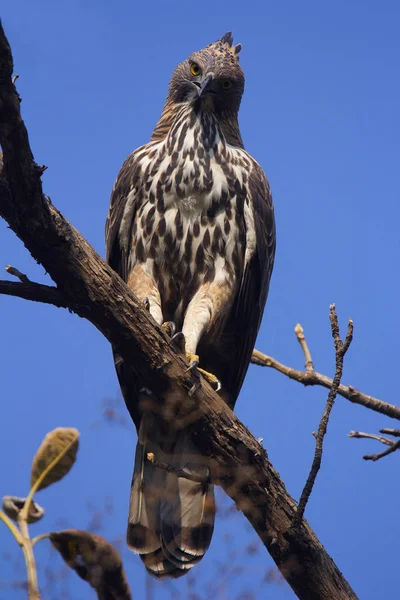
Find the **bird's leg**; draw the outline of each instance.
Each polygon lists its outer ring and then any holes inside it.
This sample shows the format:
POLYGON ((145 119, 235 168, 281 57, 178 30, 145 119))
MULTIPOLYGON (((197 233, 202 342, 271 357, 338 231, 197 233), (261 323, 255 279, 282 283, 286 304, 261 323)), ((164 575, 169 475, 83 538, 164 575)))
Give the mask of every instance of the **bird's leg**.
POLYGON ((218 391, 221 389, 221 384, 217 377, 211 373, 208 372, 203 369, 198 367, 199 363, 199 355, 192 353, 186 351, 186 341, 183 332, 178 332, 171 338, 170 342, 174 347, 184 353, 189 361, 189 366, 187 371, 196 369, 200 373, 201 373, 206 380, 218 391))
POLYGON ((150 275, 146 271, 143 265, 137 263, 129 275, 127 283, 128 286, 139 299, 143 302, 146 309, 160 326, 164 322, 162 311, 160 294, 156 284, 150 275))
POLYGON ((186 356, 189 361, 189 370, 197 369, 209 383, 219 391, 221 388, 221 383, 215 375, 204 370, 198 367, 199 363, 199 357, 197 353, 197 347, 202 336, 205 332, 209 331, 214 322, 214 320, 223 316, 230 307, 229 303, 232 296, 232 291, 229 285, 225 282, 213 282, 213 283, 202 286, 193 297, 187 308, 184 318, 182 332, 185 342, 185 350, 186 356))

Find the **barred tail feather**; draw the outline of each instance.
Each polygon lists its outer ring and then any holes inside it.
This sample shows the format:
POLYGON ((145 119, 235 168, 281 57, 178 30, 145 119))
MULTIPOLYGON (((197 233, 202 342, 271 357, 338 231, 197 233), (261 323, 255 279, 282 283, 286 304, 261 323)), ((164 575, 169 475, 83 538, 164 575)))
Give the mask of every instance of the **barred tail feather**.
POLYGON ((160 469, 147 459, 147 454, 153 451, 156 457, 179 469, 184 469, 206 479, 208 475, 208 470, 186 432, 179 433, 169 456, 162 452, 156 442, 159 438, 150 417, 143 415, 136 452, 135 467, 132 484, 127 539, 129 547, 140 555, 149 573, 157 577, 180 577, 201 560, 210 544, 214 526, 215 506, 213 484, 197 483, 160 469))
MULTIPOLYGON (((214 527, 215 506, 213 485, 208 483, 199 483, 177 476, 173 473, 167 473, 166 480, 166 490, 161 503, 160 525, 164 552, 171 562, 181 569, 189 569, 201 560, 210 544, 214 527)), ((192 443, 187 433, 183 431, 178 436, 171 461, 172 465, 178 469, 184 469, 194 474, 205 481, 208 477, 208 468, 192 443)))
POLYGON ((147 458, 147 454, 151 452, 157 453, 158 449, 149 436, 151 427, 148 419, 144 417, 141 424, 136 450, 134 471, 131 488, 130 503, 127 537, 128 546, 138 554, 150 554, 160 550, 160 509, 161 499, 165 489, 166 472, 155 467, 147 458))

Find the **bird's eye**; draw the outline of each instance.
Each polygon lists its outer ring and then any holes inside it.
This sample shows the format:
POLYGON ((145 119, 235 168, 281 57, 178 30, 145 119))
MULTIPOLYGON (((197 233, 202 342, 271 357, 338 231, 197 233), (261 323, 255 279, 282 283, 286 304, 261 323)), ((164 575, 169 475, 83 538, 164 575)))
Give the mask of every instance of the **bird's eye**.
POLYGON ((201 74, 201 70, 200 66, 196 63, 192 63, 190 67, 191 74, 195 76, 199 76, 201 74))
POLYGON ((232 88, 233 84, 232 80, 228 79, 222 79, 221 81, 221 85, 224 90, 228 90, 232 88))

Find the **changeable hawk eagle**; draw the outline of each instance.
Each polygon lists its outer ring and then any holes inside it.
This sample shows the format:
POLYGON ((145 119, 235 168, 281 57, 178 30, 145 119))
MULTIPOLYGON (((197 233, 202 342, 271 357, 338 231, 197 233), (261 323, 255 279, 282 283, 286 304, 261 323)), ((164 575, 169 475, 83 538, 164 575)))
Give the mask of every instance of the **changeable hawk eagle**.
MULTIPOLYGON (((244 88, 244 76, 239 63, 240 44, 235 46, 230 32, 216 42, 193 54, 176 68, 171 79, 167 100, 150 142, 134 151, 125 161, 114 186, 106 226, 107 261, 144 303, 158 324, 170 323, 184 341, 191 368, 201 367, 212 382, 212 373, 221 383, 221 394, 230 407, 234 406, 247 371, 266 301, 275 254, 275 230, 273 206, 269 185, 262 168, 244 149, 238 122, 238 112, 244 88)), ((126 404, 138 430, 138 441, 132 485, 127 538, 129 546, 140 554, 149 572, 159 577, 183 575, 202 558, 211 540, 215 513, 213 485, 195 482, 158 468, 148 459, 149 453, 177 468, 185 468, 206 476, 207 466, 184 430, 171 432, 142 401, 151 391, 142 389, 128 366, 115 354, 116 368, 126 404)))

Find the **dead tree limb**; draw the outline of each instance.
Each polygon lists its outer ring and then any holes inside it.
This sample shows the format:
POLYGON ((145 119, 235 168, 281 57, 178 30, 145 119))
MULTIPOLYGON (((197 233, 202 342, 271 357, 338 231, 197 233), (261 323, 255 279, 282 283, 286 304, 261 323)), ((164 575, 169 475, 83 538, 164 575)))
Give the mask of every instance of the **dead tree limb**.
POLYGON ((195 374, 188 372, 184 357, 176 354, 159 328, 125 284, 99 256, 88 243, 43 194, 40 177, 43 170, 34 162, 26 129, 20 114, 19 99, 12 81, 13 65, 10 47, 0 27, 0 141, 4 154, 3 175, 0 182, 0 213, 37 261, 42 264, 66 299, 71 310, 97 327, 128 363, 144 386, 150 388, 163 406, 173 396, 201 454, 211 459, 215 466, 214 478, 244 513, 298 597, 305 600, 356 599, 355 594, 308 524, 303 520, 295 536, 288 535, 297 506, 269 461, 266 452, 210 386, 204 382, 191 397, 188 393, 197 380, 195 374))

